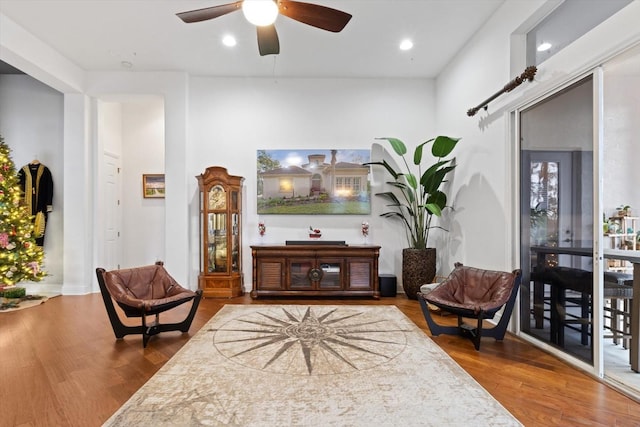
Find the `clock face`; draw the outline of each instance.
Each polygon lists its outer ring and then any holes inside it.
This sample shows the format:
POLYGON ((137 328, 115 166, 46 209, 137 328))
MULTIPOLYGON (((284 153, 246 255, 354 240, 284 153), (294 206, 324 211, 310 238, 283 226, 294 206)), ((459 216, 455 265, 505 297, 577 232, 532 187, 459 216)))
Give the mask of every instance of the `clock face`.
POLYGON ((209 192, 209 200, 208 204, 209 206, 209 210, 213 210, 226 209, 226 194, 224 188, 219 185, 215 185, 209 192))

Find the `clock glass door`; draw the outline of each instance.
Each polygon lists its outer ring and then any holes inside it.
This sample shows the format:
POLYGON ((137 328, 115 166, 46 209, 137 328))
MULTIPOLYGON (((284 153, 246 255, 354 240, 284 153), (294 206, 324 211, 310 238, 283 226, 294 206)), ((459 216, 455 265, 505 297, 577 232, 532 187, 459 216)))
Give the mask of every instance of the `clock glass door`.
POLYGON ((227 249, 227 216, 226 212, 227 202, 227 195, 225 189, 220 185, 215 185, 209 190, 208 201, 208 265, 207 272, 217 272, 226 273, 228 268, 227 249))
POLYGON ((230 193, 231 231, 230 241, 231 247, 231 271, 238 273, 241 269, 240 246, 240 224, 241 220, 240 215, 240 203, 239 192, 231 189, 230 193))

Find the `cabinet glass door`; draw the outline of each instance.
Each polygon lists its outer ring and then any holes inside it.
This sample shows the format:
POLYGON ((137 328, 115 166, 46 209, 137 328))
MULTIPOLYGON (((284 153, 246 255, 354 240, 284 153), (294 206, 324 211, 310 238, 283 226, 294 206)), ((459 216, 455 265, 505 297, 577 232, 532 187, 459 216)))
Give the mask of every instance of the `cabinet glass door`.
POLYGON ((310 260, 298 259, 294 261, 290 261, 289 269, 290 275, 290 289, 297 289, 304 288, 308 289, 313 288, 313 278, 318 274, 315 268, 315 260, 310 260))
POLYGON ((330 261, 326 260, 320 262, 320 268, 322 271, 322 276, 320 280, 319 287, 321 289, 333 289, 340 288, 342 283, 341 279, 342 267, 342 263, 339 261, 330 261))
POLYGON ((236 191, 231 191, 231 210, 238 212, 239 210, 239 201, 238 192, 236 191))

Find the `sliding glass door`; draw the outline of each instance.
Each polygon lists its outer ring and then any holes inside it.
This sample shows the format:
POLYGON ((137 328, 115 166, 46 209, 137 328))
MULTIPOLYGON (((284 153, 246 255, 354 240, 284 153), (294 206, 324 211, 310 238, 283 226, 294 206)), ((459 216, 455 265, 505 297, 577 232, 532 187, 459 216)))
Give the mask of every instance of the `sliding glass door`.
POLYGON ((523 272, 523 283, 520 296, 520 321, 521 331, 591 365, 594 363, 594 326, 594 258, 594 148, 593 78, 589 76, 547 98, 524 109, 519 113, 520 145, 520 261, 523 272))
MULTIPOLYGON (((603 146, 601 159, 602 181, 602 205, 601 214, 605 223, 604 231, 603 251, 623 249, 627 250, 640 249, 640 228, 634 222, 640 225, 640 170, 638 162, 640 158, 640 101, 640 44, 603 65, 603 118, 602 122, 603 146), (627 218, 619 218, 618 208, 627 205, 633 207, 627 218)), ((640 399, 640 374, 630 369, 632 363, 638 366, 638 359, 632 350, 634 338, 629 336, 633 330, 631 312, 640 295, 636 295, 631 284, 633 265, 627 261, 607 257, 604 261, 604 285, 605 291, 603 301, 603 363, 604 379, 640 399)))

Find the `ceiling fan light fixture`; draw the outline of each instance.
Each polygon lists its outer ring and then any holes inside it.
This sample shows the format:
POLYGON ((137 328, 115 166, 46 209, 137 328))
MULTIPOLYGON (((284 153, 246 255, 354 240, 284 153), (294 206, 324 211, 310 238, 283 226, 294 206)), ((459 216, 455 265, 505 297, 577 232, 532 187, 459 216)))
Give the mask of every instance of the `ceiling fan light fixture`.
POLYGON ((275 21, 278 15, 278 5, 272 0, 244 0, 242 3, 242 10, 245 17, 249 22, 257 26, 265 26, 272 25, 275 21))

